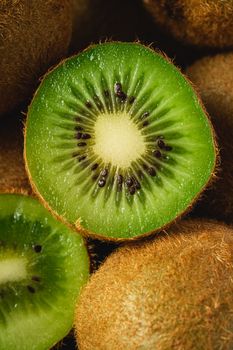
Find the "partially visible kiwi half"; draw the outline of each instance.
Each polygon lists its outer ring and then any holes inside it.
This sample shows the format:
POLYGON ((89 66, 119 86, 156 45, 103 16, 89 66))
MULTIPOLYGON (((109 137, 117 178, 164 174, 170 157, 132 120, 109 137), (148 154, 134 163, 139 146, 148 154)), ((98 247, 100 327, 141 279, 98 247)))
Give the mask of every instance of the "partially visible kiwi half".
POLYGON ((143 244, 129 245, 112 254, 93 276, 82 291, 75 318, 76 336, 80 350, 98 349, 105 350, 153 350, 157 349, 162 350, 174 349, 179 350, 232 350, 233 343, 233 228, 216 222, 206 221, 187 221, 175 226, 161 238, 143 244))
POLYGON ((0 193, 7 193, 12 192, 17 193, 32 194, 32 190, 26 173, 25 168, 23 156, 23 122, 21 118, 17 115, 9 117, 5 117, 2 121, 0 129, 0 193))
POLYGON ((49 349, 66 335, 72 327, 74 315, 74 307, 81 288, 86 282, 89 274, 89 260, 84 242, 80 235, 72 231, 61 223, 55 220, 38 201, 27 196, 12 194, 0 194, 0 329, 0 348, 11 350, 42 350, 49 349))
POLYGON ((206 192, 195 211, 199 215, 205 215, 212 218, 217 218, 233 224, 233 165, 232 161, 233 147, 233 53, 231 52, 210 57, 206 57, 198 61, 188 68, 187 73, 190 79, 199 91, 202 99, 209 113, 219 140, 221 161, 220 170, 218 174, 218 178, 210 189, 206 192))
POLYGON ((0 115, 11 112, 27 99, 30 99, 41 75, 44 74, 51 65, 57 63, 66 53, 70 42, 72 30, 72 8, 73 0, 1 0, 0 5, 0 88, 0 115))
POLYGON ((44 204, 60 219, 68 223, 84 234, 113 240, 130 239, 157 231, 178 217, 190 207, 212 176, 215 165, 215 142, 212 127, 192 87, 175 66, 170 63, 165 57, 138 43, 118 43, 102 44, 90 47, 82 53, 63 62, 45 77, 36 93, 29 109, 25 130, 25 160, 30 182, 44 204))
POLYGON ((233 47, 233 1, 223 0, 147 0, 143 0, 145 5, 159 25, 164 28, 174 36, 183 42, 194 45, 201 46, 219 48, 228 48, 233 47))

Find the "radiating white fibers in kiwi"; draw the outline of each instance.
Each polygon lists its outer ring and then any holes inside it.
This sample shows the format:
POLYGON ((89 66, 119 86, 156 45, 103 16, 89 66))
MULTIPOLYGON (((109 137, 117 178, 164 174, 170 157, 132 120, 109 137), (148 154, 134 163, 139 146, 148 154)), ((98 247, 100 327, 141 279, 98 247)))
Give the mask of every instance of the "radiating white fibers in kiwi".
POLYGON ((0 194, 0 350, 42 350, 49 349, 64 337, 71 330, 73 322, 75 305, 79 295, 81 287, 86 283, 89 272, 89 260, 84 241, 81 236, 71 230, 53 218, 49 212, 36 200, 26 196, 11 194, 0 194))
POLYGON ((76 335, 80 350, 98 349, 105 350, 153 350, 157 349, 162 350, 174 349, 179 350, 229 350, 233 348, 233 228, 213 221, 197 221, 193 220, 180 223, 160 238, 136 245, 126 246, 113 253, 93 276, 83 291, 78 305, 75 319, 76 335))

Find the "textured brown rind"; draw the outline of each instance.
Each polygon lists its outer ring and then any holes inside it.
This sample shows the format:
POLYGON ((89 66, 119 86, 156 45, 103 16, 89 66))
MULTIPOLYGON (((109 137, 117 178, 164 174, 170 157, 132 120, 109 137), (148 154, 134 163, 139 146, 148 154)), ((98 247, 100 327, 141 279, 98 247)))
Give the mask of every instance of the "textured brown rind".
POLYGON ((181 41, 193 45, 220 48, 233 47, 233 1, 213 0, 144 0, 144 3, 155 20, 160 26, 169 32, 175 37, 181 41))
POLYGON ((233 282, 232 278, 233 270, 233 228, 216 222, 194 221, 184 221, 160 238, 144 244, 130 245, 120 249, 111 255, 95 274, 91 277, 90 281, 83 290, 76 312, 75 324, 77 341, 80 350, 98 349, 105 350, 136 350, 143 349, 152 350, 156 349, 161 350, 173 349, 180 350, 229 350, 233 348, 233 282))
POLYGON ((0 193, 19 193, 28 195, 32 195, 32 190, 28 180, 27 175, 25 169, 23 155, 23 123, 20 117, 16 116, 9 118, 3 119, 2 124, 0 128, 0 193))
POLYGON ((220 54, 213 57, 207 57, 200 60, 193 64, 187 71, 189 78, 195 85, 200 94, 210 116, 217 134, 220 148, 221 164, 218 179, 213 185, 211 189, 205 193, 197 208, 197 213, 229 222, 233 223, 233 51, 232 53, 220 54))
POLYGON ((0 3, 0 94, 0 115, 10 112, 16 108, 23 102, 32 97, 32 93, 38 82, 40 76, 53 64, 57 63, 66 53, 70 41, 72 29, 72 6, 73 0, 2 0, 0 3))
MULTIPOLYGON (((198 93, 196 93, 199 103, 204 111, 206 115, 212 134, 212 141, 214 146, 215 152, 215 163, 211 174, 207 182, 186 209, 182 212, 173 220, 167 224, 161 227, 151 231, 145 233, 138 236, 128 238, 112 237, 105 236, 104 233, 98 234, 87 229, 82 226, 82 219, 80 218, 73 224, 67 221, 65 217, 59 214, 53 209, 50 206, 43 196, 41 194, 33 180, 28 165, 26 151, 27 125, 27 119, 25 124, 24 133, 24 155, 25 167, 29 181, 34 193, 38 197, 40 201, 56 218, 64 223, 71 228, 74 229, 85 237, 88 238, 97 239, 117 243, 137 240, 146 238, 151 236, 167 228, 172 224, 184 217, 188 213, 190 212, 194 205, 200 198, 203 191, 212 186, 212 184, 215 180, 217 171, 218 171, 219 159, 218 154, 219 154, 217 142, 215 133, 211 123, 207 112, 199 97, 198 93)), ((145 46, 153 52, 162 55, 170 64, 174 63, 168 58, 166 54, 158 50, 154 50, 151 46, 145 46)), ((56 66, 49 70, 44 76, 42 80, 46 79, 47 75, 64 63, 67 60, 65 59, 56 66)), ((183 76, 188 82, 192 84, 186 76, 185 77, 177 66, 176 68, 183 76)), ((83 51, 85 51, 96 46, 96 44, 92 44, 83 51)), ((134 44, 144 45, 138 41, 134 44)), ((35 92, 34 98, 35 97, 39 88, 35 92)), ((33 104, 33 98, 31 102, 33 104)))

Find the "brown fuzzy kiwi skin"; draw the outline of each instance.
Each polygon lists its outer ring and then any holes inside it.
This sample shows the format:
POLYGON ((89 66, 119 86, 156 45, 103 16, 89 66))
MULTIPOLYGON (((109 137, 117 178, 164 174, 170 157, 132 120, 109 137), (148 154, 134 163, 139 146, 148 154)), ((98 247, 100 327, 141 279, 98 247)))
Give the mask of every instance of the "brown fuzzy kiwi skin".
POLYGON ((39 77, 46 72, 51 65, 57 63, 66 53, 70 42, 72 29, 72 8, 73 0, 2 0, 0 3, 0 63, 0 115, 6 114, 18 108, 20 104, 31 98, 32 93, 38 83, 39 77))
POLYGON ((210 116, 217 135, 220 148, 221 164, 218 179, 209 190, 204 193, 203 200, 199 202, 194 215, 200 215, 218 219, 229 223, 233 223, 233 165, 232 161, 233 147, 233 52, 230 52, 210 57, 206 57, 198 61, 188 68, 187 73, 190 79, 196 87, 210 116))
POLYGON ((179 224, 159 238, 144 244, 132 244, 121 248, 110 256, 92 277, 81 293, 81 297, 77 306, 75 319, 76 337, 80 350, 98 349, 105 350, 136 350, 143 349, 152 350, 156 349, 161 350, 175 349, 180 350, 231 350, 233 346, 233 333, 232 329, 233 319, 233 228, 224 224, 211 221, 190 220, 179 224))
MULTIPOLYGON (((215 133, 211 123, 207 112, 197 92, 195 90, 198 101, 205 113, 212 133, 212 139, 215 151, 215 164, 208 180, 201 190, 194 198, 190 205, 171 222, 155 230, 150 231, 135 237, 128 238, 110 237, 104 236, 104 234, 98 234, 87 229, 82 226, 82 218, 78 218, 76 222, 72 224, 66 220, 64 216, 60 215, 53 209, 50 206, 43 196, 41 194, 33 180, 28 166, 26 150, 27 128, 27 118, 26 121, 24 131, 24 157, 25 167, 29 181, 33 191, 40 201, 56 218, 64 223, 71 228, 75 230, 87 238, 90 237, 94 239, 100 240, 108 242, 113 242, 117 243, 134 241, 146 238, 151 236, 167 228, 172 224, 178 221, 191 211, 194 205, 200 198, 203 191, 210 187, 215 180, 218 168, 219 160, 218 154, 219 154, 217 142, 215 133)), ((168 58, 166 54, 158 50, 155 50, 150 46, 143 45, 149 49, 154 53, 162 55, 169 63, 173 64, 173 62, 168 58)), ((65 59, 58 64, 58 65, 51 68, 44 76, 41 83, 46 79, 47 75, 63 64, 68 59, 65 59)), ((189 84, 193 85, 185 75, 181 71, 177 66, 176 68, 183 76, 189 84)), ((90 44, 83 52, 87 50, 96 46, 96 44, 90 44)), ((31 103, 32 105, 34 97, 37 95, 38 88, 35 93, 31 103)), ((142 45, 142 43, 136 40, 135 44, 142 45)), ((104 42, 108 42, 107 40, 104 42)))
POLYGON ((10 117, 3 117, 2 124, 0 130, 0 193, 19 193, 27 195, 32 195, 32 190, 28 180, 27 175, 25 169, 23 155, 23 122, 19 116, 15 115, 10 117))
POLYGON ((233 47, 233 1, 211 0, 144 0, 144 4, 152 15, 158 25, 165 29, 178 39, 185 43, 202 47, 225 48, 229 48, 233 47))

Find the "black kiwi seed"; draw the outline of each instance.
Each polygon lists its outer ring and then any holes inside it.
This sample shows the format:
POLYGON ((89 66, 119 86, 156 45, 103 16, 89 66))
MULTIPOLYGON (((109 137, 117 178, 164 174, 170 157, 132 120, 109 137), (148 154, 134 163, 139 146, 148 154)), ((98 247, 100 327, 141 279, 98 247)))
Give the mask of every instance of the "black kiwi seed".
POLYGON ((76 135, 77 140, 78 139, 81 139, 82 137, 82 133, 78 132, 76 135))
POLYGON ((31 280, 36 282, 40 282, 41 280, 39 276, 33 276, 32 275, 31 280))
POLYGON ((27 288, 30 293, 34 294, 35 292, 35 288, 29 285, 27 285, 27 288))
POLYGON ((148 174, 153 177, 154 176, 156 175, 156 171, 153 167, 149 167, 147 170, 148 174))
POLYGON ((82 134, 81 138, 84 139, 90 139, 91 137, 91 135, 87 133, 83 133, 85 134, 82 134))
POLYGON ((123 92, 122 92, 117 96, 120 98, 121 102, 123 102, 127 99, 127 95, 123 92))
POLYGON ((129 100, 129 104, 133 104, 136 98, 134 96, 130 96, 129 100))
POLYGON ((130 177, 128 177, 125 182, 127 186, 127 187, 131 187, 132 186, 134 182, 132 178, 130 177))
POLYGON ((92 172, 93 171, 97 169, 99 165, 98 163, 94 163, 91 167, 92 172))
POLYGON ((136 188, 133 186, 129 188, 129 193, 132 195, 134 195, 136 191, 136 188))
POLYGON ((157 158, 161 158, 162 157, 162 153, 158 150, 156 150, 152 152, 153 156, 157 158))
POLYGON ((136 180, 134 181, 134 185, 137 190, 141 189, 141 187, 140 183, 136 180))
POLYGON ((149 121, 144 121, 142 125, 144 127, 148 126, 149 125, 149 121))
POLYGON ((144 112, 146 113, 143 113, 140 119, 142 120, 148 117, 149 116, 149 112, 144 112))
POLYGON ((118 185, 121 185, 123 182, 123 177, 120 173, 118 176, 117 174, 117 181, 118 185))
POLYGON ((165 147, 165 151, 171 151, 172 150, 172 146, 166 145, 165 147))
POLYGON ((85 104, 87 108, 91 109, 92 107, 92 105, 90 101, 87 101, 85 104))
POLYGON ((101 173, 102 178, 103 177, 107 177, 108 173, 108 169, 106 168, 102 170, 101 173))
POLYGON ((106 182, 105 178, 101 178, 98 182, 99 187, 104 187, 106 183, 106 182))
POLYGON ((85 147, 87 144, 84 142, 79 142, 77 145, 80 147, 85 147))
POLYGON ((117 82, 114 86, 114 90, 116 95, 117 95, 121 94, 122 90, 122 86, 121 83, 117 82))
POLYGON ((158 139, 157 144, 160 149, 165 149, 166 146, 164 141, 162 139, 158 139))
POLYGON ((33 248, 36 253, 40 253, 42 250, 42 246, 40 245, 35 245, 33 248))
POLYGON ((80 162, 86 159, 87 156, 84 155, 80 157, 78 159, 79 163, 80 162))

